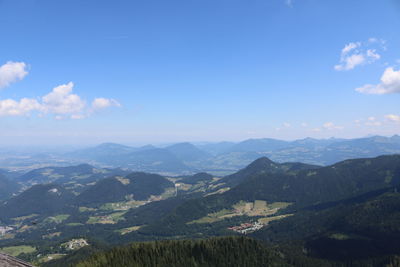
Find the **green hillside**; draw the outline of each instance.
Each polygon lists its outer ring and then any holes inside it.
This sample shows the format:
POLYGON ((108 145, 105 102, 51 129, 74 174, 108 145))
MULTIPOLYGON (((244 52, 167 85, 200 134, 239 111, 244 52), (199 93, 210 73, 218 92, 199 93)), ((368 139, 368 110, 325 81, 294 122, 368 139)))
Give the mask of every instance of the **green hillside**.
POLYGON ((3 200, 7 199, 12 196, 13 193, 17 193, 20 188, 20 187, 16 182, 9 180, 6 176, 1 173, 0 174, 0 201, 3 200))
POLYGON ((111 202, 117 202, 131 199, 138 200, 147 200, 149 197, 161 195, 168 188, 174 188, 174 183, 159 175, 136 172, 123 177, 117 176, 101 180, 76 197, 75 202, 78 205, 89 205, 106 203, 111 202))
POLYGON ((65 185, 69 188, 79 192, 87 185, 91 183, 95 182, 101 179, 115 175, 124 175, 129 173, 121 169, 96 168, 88 164, 80 164, 80 165, 64 167, 47 167, 43 168, 35 169, 24 174, 17 178, 18 182, 26 186, 30 186, 35 184, 54 183, 65 185))
POLYGON ((397 187, 368 193, 359 197, 335 203, 331 203, 331 207, 318 207, 301 211, 290 217, 270 224, 270 226, 252 234, 252 236, 267 242, 284 246, 290 244, 286 252, 296 258, 296 253, 290 253, 290 249, 294 251, 303 249, 307 252, 305 256, 313 258, 322 258, 334 262, 339 262, 346 264, 359 262, 357 266, 362 266, 367 262, 376 263, 370 266, 381 266, 395 256, 400 254, 398 243, 400 236, 400 194, 397 187))
POLYGON ((67 203, 68 203, 73 199, 74 195, 59 185, 53 184, 48 184, 44 185, 36 185, 16 196, 4 202, 0 206, 0 219, 5 220, 16 217, 27 216, 34 214, 53 214, 63 209, 67 203))
POLYGON ((170 233, 174 235, 194 233, 200 230, 193 226, 187 225, 188 222, 202 218, 208 214, 231 208, 235 204, 241 201, 248 201, 263 200, 269 203, 280 202, 293 203, 287 209, 286 213, 291 213, 308 206, 342 200, 358 196, 372 191, 391 187, 400 183, 400 156, 383 156, 378 158, 349 160, 330 166, 307 170, 289 171, 269 171, 273 166, 279 166, 266 159, 258 160, 245 169, 232 176, 224 177, 227 181, 230 177, 237 179, 235 175, 246 172, 245 179, 241 184, 222 194, 214 194, 206 197, 189 200, 178 207, 157 223, 139 231, 156 234, 170 233))

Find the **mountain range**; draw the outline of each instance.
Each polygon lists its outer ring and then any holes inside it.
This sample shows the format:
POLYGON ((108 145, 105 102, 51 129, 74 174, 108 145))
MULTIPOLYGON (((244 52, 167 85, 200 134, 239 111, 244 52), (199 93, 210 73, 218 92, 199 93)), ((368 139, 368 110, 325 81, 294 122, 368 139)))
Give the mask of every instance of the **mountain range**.
MULTIPOLYGON (((400 234, 400 154, 348 159, 324 166, 297 162, 280 163, 263 156, 232 174, 223 177, 203 172, 192 175, 168 176, 117 169, 100 169, 87 164, 67 167, 50 167, 31 171, 13 179, 18 185, 33 186, 16 195, 8 194, 0 205, 0 222, 3 229, 12 229, 10 233, 0 239, 0 246, 14 246, 22 243, 37 247, 39 254, 57 253, 55 249, 68 240, 85 236, 90 243, 102 242, 111 246, 133 242, 166 239, 187 239, 246 234, 263 242, 267 248, 277 252, 288 266, 345 266, 349 264, 356 266, 383 266, 396 260, 395 255, 400 255, 400 249, 396 244, 400 234)), ((396 149, 397 137, 375 139, 351 141, 351 149, 367 150, 396 149)), ((212 156, 211 152, 198 153, 199 148, 193 149, 193 145, 184 144, 172 147, 171 151, 166 148, 155 148, 178 154, 190 150, 194 152, 193 161, 212 156)), ((350 146, 346 140, 328 140, 326 147, 336 146, 344 151, 350 146)), ((243 152, 243 146, 226 153, 256 153, 253 141, 248 151, 243 152)), ((282 142, 265 141, 266 145, 271 142, 280 151, 282 142)), ((319 142, 312 140, 303 140, 308 144, 319 142)), ((70 251, 61 252, 73 256, 70 251)), ((36 257, 34 253, 25 257, 36 257)))
POLYGON ((276 162, 299 162, 316 165, 329 165, 346 159, 378 156, 380 155, 400 153, 400 136, 395 135, 391 137, 376 136, 356 139, 315 139, 309 138, 292 141, 286 141, 266 138, 262 139, 250 139, 238 143, 226 142, 197 145, 189 143, 180 143, 164 147, 155 147, 151 145, 136 148, 122 145, 109 143, 68 153, 64 156, 110 167, 123 167, 138 171, 154 172, 172 175, 187 174, 199 172, 207 172, 217 175, 226 175, 244 167, 259 158, 265 156, 276 162))

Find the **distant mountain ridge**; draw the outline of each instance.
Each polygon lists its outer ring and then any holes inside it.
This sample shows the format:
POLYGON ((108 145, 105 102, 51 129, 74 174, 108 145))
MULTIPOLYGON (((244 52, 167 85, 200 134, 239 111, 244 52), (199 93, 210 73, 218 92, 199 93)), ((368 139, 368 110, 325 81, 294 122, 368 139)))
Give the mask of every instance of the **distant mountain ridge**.
POLYGON ((42 184, 53 183, 57 184, 64 185, 68 188, 78 192, 82 191, 84 187, 104 178, 109 177, 115 175, 124 175, 129 173, 128 171, 117 168, 113 169, 103 168, 96 168, 88 164, 81 164, 79 165, 63 167, 47 167, 43 168, 35 169, 24 174, 16 178, 14 180, 25 187, 29 187, 36 184, 42 184))
POLYGON ((196 146, 190 143, 179 143, 162 148, 158 148, 151 145, 136 148, 117 144, 107 143, 94 147, 68 153, 67 156, 97 162, 107 166, 128 168, 139 171, 176 174, 191 174, 199 172, 207 172, 215 174, 226 175, 244 167, 259 158, 265 156, 276 162, 299 162, 316 165, 329 165, 347 159, 369 157, 400 153, 400 136, 396 135, 391 137, 376 136, 353 139, 318 139, 308 138, 291 141, 286 141, 268 138, 256 139, 249 139, 238 143, 226 142, 204 144, 196 146))

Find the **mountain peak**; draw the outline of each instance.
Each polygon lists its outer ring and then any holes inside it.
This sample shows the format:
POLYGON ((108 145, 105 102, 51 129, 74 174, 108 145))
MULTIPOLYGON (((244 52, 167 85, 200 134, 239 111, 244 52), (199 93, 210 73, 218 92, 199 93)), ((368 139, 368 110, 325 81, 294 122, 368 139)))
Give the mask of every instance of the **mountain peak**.
POLYGON ((246 168, 262 168, 271 166, 271 164, 276 164, 273 161, 266 157, 262 157, 258 159, 257 159, 248 165, 246 168))

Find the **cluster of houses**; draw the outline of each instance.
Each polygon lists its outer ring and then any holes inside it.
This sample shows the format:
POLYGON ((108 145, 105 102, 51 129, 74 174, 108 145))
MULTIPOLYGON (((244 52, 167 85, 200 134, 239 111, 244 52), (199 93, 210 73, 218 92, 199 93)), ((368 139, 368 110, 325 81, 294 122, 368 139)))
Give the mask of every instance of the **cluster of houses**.
POLYGON ((63 247, 64 247, 68 250, 75 250, 89 245, 88 242, 84 239, 73 239, 61 245, 63 247))
POLYGON ((6 233, 11 231, 14 230, 12 227, 6 226, 0 226, 0 235, 5 235, 6 233))
POLYGON ((264 226, 264 225, 259 222, 255 222, 253 223, 242 223, 241 225, 237 226, 229 227, 228 229, 242 234, 246 234, 251 233, 260 229, 264 226))

